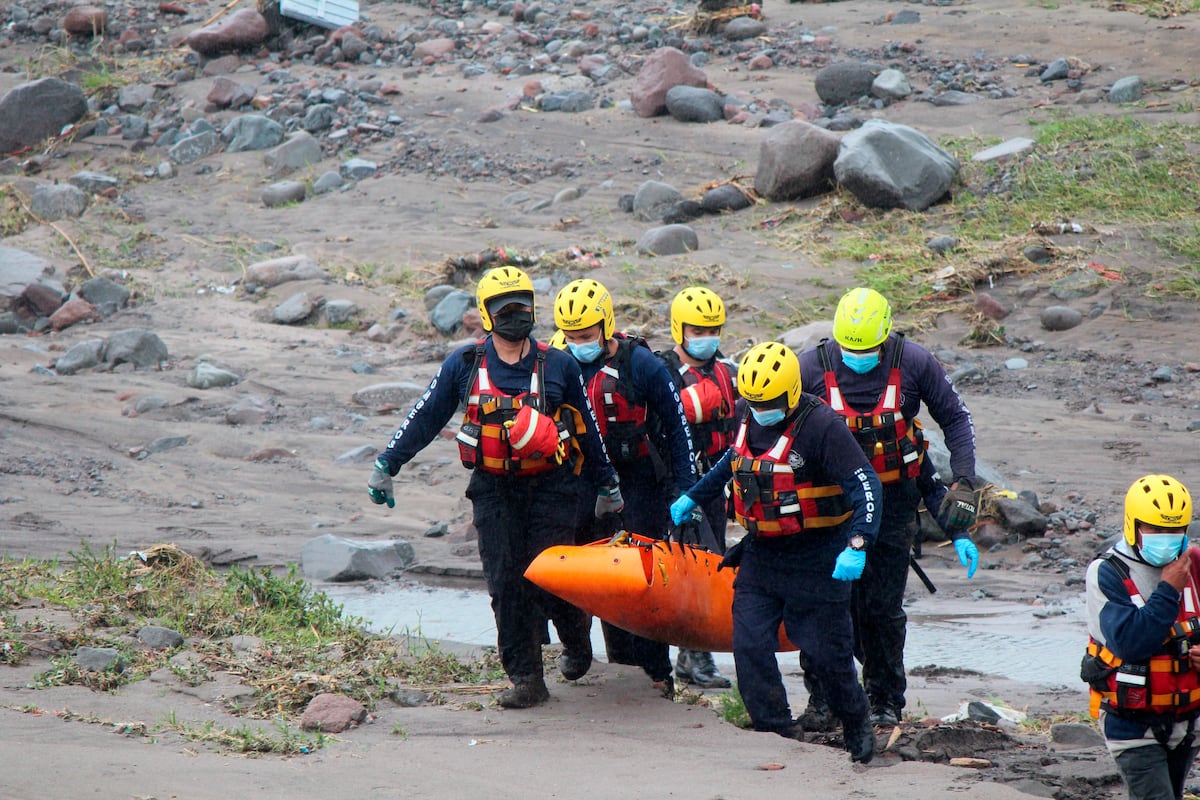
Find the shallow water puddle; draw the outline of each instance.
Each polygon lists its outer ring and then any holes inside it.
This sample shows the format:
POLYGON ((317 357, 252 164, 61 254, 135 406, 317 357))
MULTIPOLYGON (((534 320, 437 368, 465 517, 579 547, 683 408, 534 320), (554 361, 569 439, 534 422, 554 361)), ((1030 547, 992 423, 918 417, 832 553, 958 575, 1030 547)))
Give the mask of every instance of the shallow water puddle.
MULTIPOLYGON (((1082 592, 1079 597, 1065 597, 1060 605, 1049 608, 1018 603, 924 596, 905 604, 909 619, 905 661, 909 669, 930 664, 1007 677, 1012 680, 1049 686, 1078 684, 1078 664, 1087 637, 1082 592)), ((485 591, 407 582, 385 586, 323 584, 320 589, 343 606, 347 614, 363 618, 373 632, 396 635, 405 634, 431 640, 445 640, 480 646, 495 645, 496 632, 489 599, 485 591)), ((605 651, 600 625, 592 625, 593 646, 596 656, 603 659, 605 651)), ((733 655, 719 652, 714 659, 727 675, 733 674, 733 655)), ((780 664, 785 673, 796 671, 796 655, 780 654, 780 664)))

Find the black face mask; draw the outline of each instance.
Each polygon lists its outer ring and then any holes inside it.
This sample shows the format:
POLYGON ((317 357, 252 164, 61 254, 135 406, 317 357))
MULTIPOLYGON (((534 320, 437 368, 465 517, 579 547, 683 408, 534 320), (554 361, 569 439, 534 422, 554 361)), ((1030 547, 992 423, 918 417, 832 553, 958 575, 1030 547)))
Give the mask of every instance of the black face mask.
POLYGON ((494 318, 493 323, 493 333, 498 336, 510 342, 519 342, 528 338, 533 330, 534 323, 532 311, 524 310, 507 312, 501 316, 494 318))

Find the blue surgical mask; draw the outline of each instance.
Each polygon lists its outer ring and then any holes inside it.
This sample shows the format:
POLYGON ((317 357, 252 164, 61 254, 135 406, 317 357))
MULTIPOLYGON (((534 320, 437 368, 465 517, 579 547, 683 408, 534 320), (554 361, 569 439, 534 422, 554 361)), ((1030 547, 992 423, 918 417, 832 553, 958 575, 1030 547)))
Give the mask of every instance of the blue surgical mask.
POLYGON ((1142 558, 1148 563, 1154 566, 1163 567, 1178 558, 1188 543, 1186 535, 1172 534, 1142 534, 1141 536, 1141 544, 1139 548, 1142 558))
POLYGON ((582 344, 568 343, 569 348, 576 360, 582 363, 591 363, 597 360, 603 351, 603 348, 600 343, 596 341, 586 343, 582 344))
POLYGON ((719 346, 721 336, 709 336, 707 337, 699 337, 689 338, 684 347, 685 352, 692 357, 700 361, 706 361, 712 358, 715 354, 719 346))
POLYGON ((783 409, 777 409, 760 410, 752 408, 751 412, 755 420, 760 426, 769 427, 778 424, 784 420, 786 415, 783 409))
POLYGON ((875 368, 880 362, 880 354, 878 350, 867 353, 858 353, 847 351, 843 349, 841 353, 842 361, 849 369, 858 374, 866 374, 875 368))

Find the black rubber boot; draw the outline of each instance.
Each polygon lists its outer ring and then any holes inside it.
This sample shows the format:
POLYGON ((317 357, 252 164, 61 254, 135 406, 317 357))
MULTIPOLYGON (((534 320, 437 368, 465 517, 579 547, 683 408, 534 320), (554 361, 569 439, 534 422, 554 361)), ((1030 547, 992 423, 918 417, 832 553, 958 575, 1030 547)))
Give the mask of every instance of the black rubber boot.
POLYGON ((855 723, 847 722, 843 724, 843 736, 845 744, 845 748, 849 753, 853 762, 865 764, 869 763, 874 757, 876 748, 875 734, 869 718, 865 718, 855 723))
POLYGON ((796 722, 805 730, 812 732, 827 732, 835 730, 837 725, 837 719, 825 703, 810 697, 807 706, 796 722))
POLYGON ((497 702, 501 707, 513 709, 521 709, 530 708, 546 702, 550 696, 549 692, 541 676, 513 678, 513 686, 499 693, 496 697, 497 702))
POLYGON ((899 724, 901 714, 896 711, 885 706, 877 706, 872 709, 870 716, 870 722, 873 726, 880 727, 894 727, 899 724))
POLYGON ((590 644, 585 651, 580 650, 564 649, 558 660, 559 671, 566 680, 577 680, 585 676, 590 669, 593 659, 590 644))
MULTIPOLYGON (((686 651, 688 669, 684 679, 689 683, 697 685, 704 689, 731 688, 731 682, 720 674, 715 664, 711 653, 703 651, 686 651)), ((679 674, 679 665, 677 661, 676 674, 679 674)), ((681 659, 685 651, 681 651, 681 659)))

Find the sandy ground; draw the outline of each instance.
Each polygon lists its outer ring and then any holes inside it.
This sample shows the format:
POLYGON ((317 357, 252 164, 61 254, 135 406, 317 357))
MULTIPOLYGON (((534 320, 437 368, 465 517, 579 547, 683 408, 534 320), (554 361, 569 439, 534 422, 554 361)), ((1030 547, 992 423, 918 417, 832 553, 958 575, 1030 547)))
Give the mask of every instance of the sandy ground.
MULTIPOLYGON (((464 474, 449 441, 438 441, 399 475, 397 511, 371 506, 364 491, 369 464, 338 465, 336 457, 366 443, 382 447, 400 419, 353 404, 353 391, 381 381, 428 382, 441 350, 418 349, 430 329, 414 322, 390 345, 372 343, 354 331, 271 325, 263 315, 294 290, 353 300, 375 321, 397 306, 422 320, 421 290, 445 258, 500 244, 533 253, 604 242, 614 251, 594 274, 619 296, 658 283, 665 298, 684 281, 712 274, 731 305, 729 341, 765 340, 809 302, 824 302, 851 283, 852 263, 824 272, 756 227, 780 206, 695 221, 703 249, 687 257, 647 260, 618 244, 640 236, 641 224, 617 211, 617 199, 651 177, 690 191, 711 180, 753 173, 760 131, 731 125, 692 126, 605 109, 579 115, 514 113, 487 127, 476 122, 479 112, 519 94, 520 81, 464 78, 456 67, 445 65, 406 74, 399 110, 453 142, 520 157, 560 157, 574 171, 530 185, 395 173, 287 209, 261 207, 261 153, 219 154, 207 175, 188 170, 172 182, 131 182, 127 194, 163 265, 131 276, 151 299, 102 323, 39 337, 0 337, 0 551, 12 557, 64 557, 83 542, 127 551, 165 540, 230 561, 268 566, 296 562, 305 540, 325 532, 358 539, 409 538, 424 571, 471 575, 479 566, 471 544, 453 534, 469 517, 464 474), (76 342, 130 327, 152 328, 170 348, 169 369, 46 377, 30 372, 76 342), (370 265, 400 281, 290 284, 258 299, 211 291, 235 284, 255 242, 314 257, 335 276, 370 265), (571 185, 589 190, 573 205, 527 214, 502 207, 501 198, 519 188, 546 198, 571 185), (185 385, 188 372, 203 357, 245 376, 237 387, 200 392, 185 385), (274 413, 264 426, 225 425, 224 410, 247 394, 265 399, 274 413), (136 449, 163 435, 187 435, 188 445, 138 461, 136 449), (167 398, 164 410, 131 415, 133 402, 149 394, 167 398), (453 535, 431 540, 421 534, 441 521, 453 535), (371 362, 376 375, 355 375, 350 362, 371 362), (314 429, 313 417, 330 419, 333 429, 314 429)), ((1020 798, 1015 775, 903 762, 889 754, 868 767, 853 767, 839 750, 736 730, 702 707, 656 699, 640 674, 602 664, 584 683, 552 685, 553 702, 530 712, 380 705, 375 720, 309 757, 248 759, 210 752, 163 733, 149 738, 116 735, 112 726, 59 719, 51 710, 154 726, 172 711, 196 719, 225 717, 215 700, 149 681, 107 696, 76 687, 38 691, 23 688, 39 666, 0 669, 0 794, 5 800, 90 793, 110 798, 353 795, 375 790, 411 797, 784 797, 802 790, 821 798, 1020 798)), ((1022 279, 1000 280, 992 290, 1015 311, 1004 323, 1013 342, 1044 342, 1032 355, 1014 346, 969 351, 958 344, 970 325, 967 314, 947 313, 916 339, 979 365, 984 378, 960 386, 976 420, 980 456, 1019 488, 1064 507, 1094 510, 1100 533, 1056 534, 1079 567, 1024 569, 1021 542, 984 556, 984 568, 969 585, 942 551, 925 559, 950 610, 984 586, 999 600, 1035 602, 1049 584, 1074 593, 1082 565, 1119 524, 1119 500, 1134 477, 1161 470, 1200 486, 1193 438, 1184 432, 1200 406, 1194 371, 1199 313, 1190 302, 1146 300, 1139 286, 1120 284, 1087 301, 1107 303, 1104 314, 1065 334, 1041 331, 1037 315, 1053 298, 1018 293, 1022 279), (1172 366, 1181 380, 1153 399, 1141 395, 1155 367, 1172 366), (1004 360, 1020 354, 1031 362, 1027 370, 1006 371, 1004 360)), ((1196 77, 1199 18, 1154 19, 1093 4, 1020 4, 993 0, 934 6, 857 0, 826 4, 766 4, 768 23, 830 35, 847 55, 903 38, 952 63, 984 51, 989 59, 1078 57, 1092 64, 1091 86, 1133 73, 1155 83, 1196 77), (886 15, 911 6, 922 22, 903 27, 880 24, 886 15)), ((1018 97, 953 108, 906 102, 879 113, 933 135, 1027 136, 1031 120, 1086 111, 1168 118, 1165 110, 1072 105, 1062 89, 1005 66, 1018 97)), ((1081 713, 1085 697, 1077 684, 1057 690, 1004 680, 1005 662, 1021 653, 998 653, 993 674, 912 678, 930 715, 950 714, 965 699, 999 697, 1042 718, 1081 713)), ((719 89, 814 102, 811 68, 754 72, 718 53, 705 68, 719 89)), ((83 141, 71 146, 38 177, 63 179, 81 168, 132 175, 161 159, 83 141)), ((1157 256, 1113 226, 1072 242, 1114 266, 1152 267, 1157 256)), ((44 225, 3 242, 51 257, 64 273, 78 262, 44 225)), ((1060 753, 1043 738, 1029 745, 1061 772, 1106 769, 1104 752, 1060 753)), ((411 23, 425 13, 417 6, 373 4, 371 18, 384 26, 411 23)), ((178 93, 203 98, 211 78, 179 86, 178 93)), ((789 675, 794 708, 803 708, 803 688, 789 675)), ((627 95, 629 77, 608 87, 616 100, 627 95)), ((0 91, 22 81, 18 73, 0 73, 0 91)), ((84 243, 106 244, 104 227, 96 225, 84 243)), ((1118 796, 1118 789, 1096 785, 1087 796, 1118 796)), ((386 161, 388 145, 360 155, 386 161)), ((550 297, 539 297, 539 314, 550 318, 550 297)), ((1170 99, 1196 98, 1195 86, 1170 99)), ((400 75, 371 68, 385 82, 400 75)), ((1196 113, 1170 113, 1194 124, 1196 113)))

